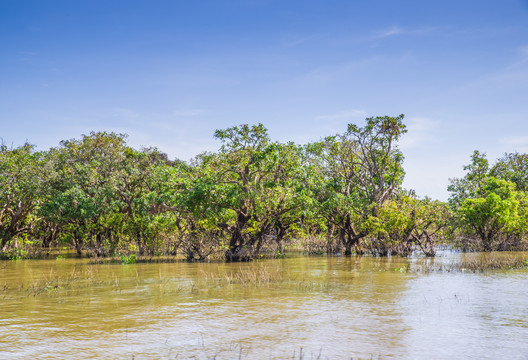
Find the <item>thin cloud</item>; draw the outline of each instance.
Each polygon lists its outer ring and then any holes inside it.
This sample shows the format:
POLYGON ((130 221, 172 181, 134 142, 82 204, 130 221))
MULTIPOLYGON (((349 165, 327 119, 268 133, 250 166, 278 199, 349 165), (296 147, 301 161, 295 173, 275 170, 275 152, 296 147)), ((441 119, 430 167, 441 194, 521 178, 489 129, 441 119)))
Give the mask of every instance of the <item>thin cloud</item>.
POLYGON ((141 115, 139 113, 133 110, 126 108, 115 108, 111 110, 111 115, 114 117, 125 118, 129 119, 133 118, 137 118, 141 115))
POLYGON ((173 112, 173 116, 178 117, 194 117, 198 116, 203 115, 206 111, 202 109, 181 109, 173 112))
POLYGON ((309 36, 289 36, 284 39, 282 45, 282 47, 287 48, 292 48, 294 47, 303 45, 320 39, 323 38, 323 35, 313 35, 309 36))
POLYGON ((425 37, 451 37, 459 35, 458 29, 452 27, 442 26, 433 26, 410 28, 403 28, 397 25, 387 28, 383 28, 363 33, 352 34, 348 34, 345 36, 331 37, 329 36, 325 38, 326 42, 336 47, 351 46, 368 43, 370 45, 377 44, 381 41, 392 38, 396 38, 400 36, 425 37))
POLYGON ((349 110, 341 111, 336 113, 321 115, 315 117, 315 120, 322 121, 340 121, 353 119, 365 117, 367 113, 363 110, 359 110, 353 109, 354 110, 349 110))
POLYGON ((519 46, 517 49, 518 57, 519 57, 516 62, 509 66, 509 68, 513 68, 522 66, 528 63, 528 45, 522 45, 524 46, 519 46))
POLYGON ((512 84, 520 84, 524 85, 528 79, 528 46, 524 45, 516 48, 516 55, 507 66, 500 68, 481 77, 465 85, 462 89, 466 89, 480 88, 485 86, 490 87, 494 84, 497 86, 512 86, 512 84))
POLYGON ((333 113, 319 115, 314 117, 315 123, 313 128, 316 132, 317 136, 313 137, 318 137, 324 134, 332 134, 341 133, 346 130, 346 124, 360 122, 365 118, 367 114, 366 111, 358 109, 350 109, 348 110, 344 110, 333 113))
POLYGON ((314 86, 317 84, 325 84, 337 81, 342 81, 350 76, 355 76, 369 70, 380 67, 396 64, 406 64, 412 61, 412 54, 406 52, 395 56, 375 55, 353 61, 325 65, 314 68, 308 71, 296 78, 299 83, 307 84, 314 86))
POLYGON ((407 122, 407 128, 408 132, 402 136, 400 143, 400 147, 403 149, 409 149, 417 147, 426 143, 430 144, 437 141, 435 136, 434 136, 438 123, 432 119, 426 118, 410 118, 407 122))
POLYGON ((380 56, 374 56, 356 61, 320 66, 308 71, 297 78, 300 82, 312 84, 313 85, 317 83, 324 83, 331 82, 338 79, 342 79, 352 73, 355 73, 361 69, 363 69, 384 60, 384 58, 380 56))
POLYGON ((518 51, 523 55, 525 59, 528 59, 528 45, 524 45, 519 47, 518 46, 518 51))
POLYGON ((528 135, 523 135, 525 136, 514 136, 506 138, 501 138, 501 143, 508 146, 508 147, 513 148, 515 152, 516 151, 524 153, 528 153, 528 135))
POLYGON ((381 38, 388 37, 401 34, 403 33, 403 30, 397 26, 395 26, 387 30, 381 31, 383 32, 378 33, 376 37, 381 38))
POLYGON ((445 27, 432 27, 410 28, 402 28, 398 26, 392 26, 392 27, 374 32, 373 35, 369 36, 366 40, 377 40, 401 35, 414 36, 420 36, 429 34, 434 33, 441 34, 444 36, 448 36, 453 34, 453 29, 445 27))

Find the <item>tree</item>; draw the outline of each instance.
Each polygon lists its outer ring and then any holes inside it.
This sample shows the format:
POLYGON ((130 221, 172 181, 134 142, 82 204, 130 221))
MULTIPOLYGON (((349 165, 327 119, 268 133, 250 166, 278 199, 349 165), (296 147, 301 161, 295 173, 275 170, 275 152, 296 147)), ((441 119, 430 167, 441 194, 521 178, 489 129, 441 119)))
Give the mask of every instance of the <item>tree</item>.
POLYGON ((129 147, 122 149, 125 155, 116 166, 114 175, 116 179, 114 193, 115 201, 119 204, 117 213, 113 217, 121 217, 123 225, 122 231, 130 241, 136 245, 129 244, 129 248, 137 247, 140 256, 146 253, 154 254, 161 245, 161 235, 169 236, 174 230, 174 222, 177 215, 163 210, 155 206, 160 203, 164 179, 162 177, 165 170, 173 167, 176 163, 169 160, 166 154, 162 153, 156 148, 144 148, 138 151, 129 147))
POLYGON ((263 160, 263 167, 267 172, 259 184, 255 184, 255 195, 250 225, 257 240, 255 249, 257 254, 267 238, 273 239, 278 253, 282 253, 283 240, 288 237, 292 228, 301 224, 306 213, 306 209, 311 201, 305 177, 306 173, 302 168, 303 156, 301 148, 290 142, 286 144, 274 143, 269 146, 267 155, 263 160))
POLYGON ((477 188, 470 196, 463 201, 457 211, 463 224, 478 235, 482 244, 483 250, 488 251, 494 250, 498 246, 508 241, 513 236, 519 237, 519 232, 526 232, 526 208, 526 200, 524 194, 520 193, 515 190, 515 184, 511 182, 493 177, 489 177, 482 182, 481 187, 477 188))
POLYGON ((80 257, 87 242, 93 242, 100 255, 104 255, 103 246, 104 239, 115 239, 115 235, 122 223, 121 217, 117 215, 123 204, 122 199, 117 198, 116 191, 120 184, 120 180, 117 174, 126 156, 126 148, 125 135, 105 132, 92 132, 89 136, 84 135, 81 140, 73 140, 62 141, 59 148, 49 149, 46 167, 52 170, 47 182, 48 193, 46 197, 46 201, 40 209, 40 215, 48 221, 60 226, 64 238, 71 241, 80 257))
POLYGON ((404 175, 402 164, 403 156, 397 146, 397 142, 401 135, 407 131, 403 122, 404 114, 396 117, 371 117, 366 119, 366 125, 362 128, 350 123, 347 130, 344 134, 325 138, 322 142, 311 144, 308 149, 313 153, 320 170, 318 197, 321 211, 330 223, 338 228, 345 250, 345 255, 351 255, 353 246, 360 252, 359 242, 372 231, 373 218, 378 216, 379 207, 390 199, 395 190, 401 185, 404 175))
POLYGON ((299 167, 298 148, 292 144, 281 144, 271 141, 266 130, 262 124, 252 126, 246 124, 215 132, 215 137, 223 143, 218 154, 203 156, 201 160, 203 171, 213 177, 215 181, 207 181, 209 198, 217 213, 221 213, 225 223, 221 224, 223 231, 230 235, 225 255, 229 261, 254 259, 258 255, 266 241, 272 237, 276 238, 279 245, 289 228, 295 221, 288 215, 293 211, 300 208, 303 195, 299 178, 299 167))
POLYGON ((527 156, 520 154, 507 154, 491 166, 483 153, 475 150, 471 157, 471 163, 463 168, 468 172, 462 179, 452 179, 448 190, 452 193, 449 200, 451 207, 455 212, 460 231, 466 236, 477 239, 479 247, 487 251, 518 247, 527 230, 526 213, 526 191, 525 193, 527 174, 527 156))
POLYGON ((471 156, 471 164, 464 166, 464 170, 468 173, 461 179, 456 178, 450 179, 451 184, 448 186, 448 190, 452 193, 449 199, 449 202, 453 208, 457 208, 464 200, 471 197, 478 189, 482 189, 483 182, 489 177, 489 163, 486 158, 486 154, 475 150, 471 156))
POLYGON ((42 182, 42 153, 37 153, 33 152, 33 146, 27 143, 15 149, 9 149, 2 143, 0 147, 0 250, 4 249, 14 237, 27 232, 32 229, 33 223, 28 221, 29 215, 33 213, 40 203, 40 193, 42 182))
POLYGON ((395 198, 388 201, 380 207, 379 216, 379 221, 376 234, 371 240, 373 246, 379 255, 398 254, 404 256, 409 256, 417 247, 426 256, 435 256, 435 247, 437 240, 444 236, 444 232, 450 223, 451 213, 448 204, 438 201, 431 200, 430 198, 420 199, 411 194, 404 194, 403 192, 398 194, 395 198))
POLYGON ((528 154, 521 154, 519 152, 506 154, 496 162, 490 171, 490 175, 515 183, 517 191, 528 191, 528 154))
POLYGON ((175 163, 173 167, 156 167, 156 174, 157 184, 155 194, 156 198, 154 202, 152 211, 156 213, 172 213, 174 217, 174 224, 177 229, 179 240, 175 247, 183 246, 188 261, 203 261, 218 250, 225 241, 225 230, 232 214, 227 214, 226 210, 219 205, 216 177, 215 167, 209 164, 216 155, 203 153, 196 157, 191 165, 180 162, 175 163))

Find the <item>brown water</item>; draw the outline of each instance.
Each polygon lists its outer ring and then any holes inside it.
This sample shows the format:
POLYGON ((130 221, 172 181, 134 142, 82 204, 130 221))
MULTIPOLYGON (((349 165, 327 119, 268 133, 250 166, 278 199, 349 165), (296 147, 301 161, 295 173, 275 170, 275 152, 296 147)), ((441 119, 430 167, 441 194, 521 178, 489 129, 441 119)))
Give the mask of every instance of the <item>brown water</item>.
POLYGON ((91 265, 85 260, 0 261, 0 359, 186 359, 279 359, 283 358, 326 359, 374 358, 415 359, 528 359, 528 270, 471 272, 445 270, 445 266, 460 260, 461 255, 448 254, 436 259, 419 259, 381 258, 300 257, 281 260, 267 260, 250 263, 91 265), (443 267, 444 271, 423 271, 443 267))

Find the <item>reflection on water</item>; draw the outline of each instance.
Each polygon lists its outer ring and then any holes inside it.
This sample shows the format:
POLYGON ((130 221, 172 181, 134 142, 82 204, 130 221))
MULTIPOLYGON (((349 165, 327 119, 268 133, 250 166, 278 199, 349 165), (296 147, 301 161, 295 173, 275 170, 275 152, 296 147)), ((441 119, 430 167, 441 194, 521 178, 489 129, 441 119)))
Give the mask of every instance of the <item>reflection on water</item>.
POLYGON ((267 359, 300 357, 301 350, 304 359, 365 358, 407 358, 411 359, 488 358, 528 359, 528 324, 526 318, 528 306, 528 274, 525 270, 511 271, 490 271, 482 273, 412 271, 418 269, 444 266, 466 255, 448 254, 436 259, 431 259, 311 257, 259 261, 251 263, 92 265, 83 260, 8 261, 0 264, 0 358, 19 359, 93 358, 152 359, 215 358, 220 359, 257 358, 267 359))

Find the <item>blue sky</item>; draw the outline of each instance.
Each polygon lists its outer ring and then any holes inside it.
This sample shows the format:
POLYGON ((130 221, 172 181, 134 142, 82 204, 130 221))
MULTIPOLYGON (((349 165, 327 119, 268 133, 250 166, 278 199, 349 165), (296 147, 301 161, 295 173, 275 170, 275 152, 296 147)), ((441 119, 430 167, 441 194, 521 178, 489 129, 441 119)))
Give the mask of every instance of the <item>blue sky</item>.
POLYGON ((6 144, 20 145, 27 140, 43 151, 61 141, 99 130, 128 133, 131 146, 156 146, 171 156, 186 160, 205 150, 212 151, 220 146, 213 138, 213 130, 243 123, 264 123, 274 140, 304 143, 344 131, 348 123, 362 124, 366 116, 405 114, 409 131, 401 141, 407 174, 404 186, 415 189, 419 195, 447 200, 448 178, 463 176, 462 166, 468 162, 473 149, 484 151, 492 161, 506 152, 528 152, 528 1, 517 0, 489 1, 422 1, 313 0, 109 1, 37 1, 1 0, 0 11, 0 136, 6 144))

